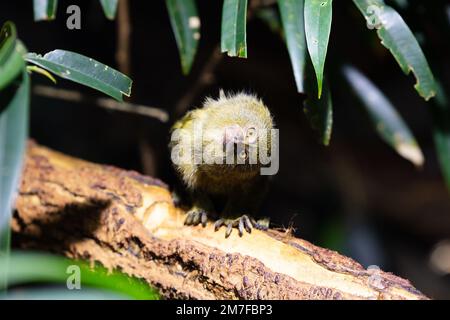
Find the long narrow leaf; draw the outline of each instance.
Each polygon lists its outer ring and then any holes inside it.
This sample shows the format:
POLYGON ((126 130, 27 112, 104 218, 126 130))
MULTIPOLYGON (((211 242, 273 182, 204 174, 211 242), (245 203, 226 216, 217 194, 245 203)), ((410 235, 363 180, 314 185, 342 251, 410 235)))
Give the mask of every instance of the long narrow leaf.
POLYGON ((305 67, 306 45, 304 22, 304 0, 278 0, 278 4, 280 11, 284 30, 286 37, 287 45, 294 74, 297 88, 299 92, 304 92, 304 75, 305 67))
POLYGON ((305 28, 306 40, 309 54, 314 67, 317 79, 318 91, 318 97, 321 98, 322 89, 323 75, 331 27, 332 17, 332 0, 305 0, 304 11, 305 28))
POLYGON ((0 90, 4 89, 7 86, 18 76, 23 68, 24 64, 23 53, 24 55, 23 46, 18 44, 16 33, 16 28, 12 22, 6 22, 0 31, 0 90))
POLYGON ((363 103, 378 133, 382 139, 397 151, 397 153, 417 166, 422 166, 424 161, 422 152, 409 128, 391 103, 377 87, 361 73, 351 66, 346 66, 343 70, 344 75, 355 93, 363 103))
POLYGON ((352 0, 367 20, 367 24, 369 28, 376 28, 378 36, 381 40, 381 42, 392 54, 405 74, 409 74, 412 70, 416 78, 415 88, 426 101, 436 95, 436 83, 425 56, 416 39, 407 25, 400 15, 392 7, 385 5, 384 0, 352 0))
POLYGON ((104 13, 107 18, 111 20, 114 20, 116 15, 118 4, 118 0, 100 0, 104 13))
POLYGON ((25 57, 26 60, 61 77, 87 86, 100 91, 114 98, 119 101, 123 101, 123 95, 129 96, 131 92, 132 80, 125 75, 110 67, 92 59, 79 54, 63 50, 54 50, 42 56, 34 53, 28 53, 25 57))
POLYGON ((35 21, 47 20, 51 20, 55 19, 57 7, 58 0, 33 0, 34 18, 35 21))
MULTIPOLYGON (((30 87, 28 73, 24 71, 18 88, 9 87, 8 90, 2 92, 0 96, 0 256, 3 260, 2 264, 7 264, 9 251, 10 221, 22 168, 23 157, 28 133, 29 93, 30 87)), ((6 287, 7 280, 4 274, 0 274, 0 290, 6 287)))
POLYGON ((171 24, 175 37, 180 56, 181 63, 183 74, 188 74, 191 68, 197 51, 198 43, 200 36, 200 19, 197 10, 196 4, 194 0, 166 0, 166 4, 169 14, 171 24))
POLYGON ((13 22, 7 20, 3 25, 0 31, 0 65, 5 64, 14 50, 17 39, 17 33, 16 28, 13 22))
POLYGON ((247 0, 224 0, 222 14, 221 37, 221 51, 226 52, 230 56, 235 56, 245 58, 247 57, 246 30, 247 0))

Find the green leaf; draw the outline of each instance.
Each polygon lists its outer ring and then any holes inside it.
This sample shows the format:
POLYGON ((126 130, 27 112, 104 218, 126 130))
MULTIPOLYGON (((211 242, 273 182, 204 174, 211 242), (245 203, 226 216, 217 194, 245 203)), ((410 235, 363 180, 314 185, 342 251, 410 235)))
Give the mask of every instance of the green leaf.
MULTIPOLYGON (((12 85, 8 87, 8 90, 2 91, 0 95, 0 256, 3 260, 0 265, 7 268, 7 264, 9 252, 10 234, 10 221, 17 191, 22 168, 23 159, 28 133, 29 103, 29 96, 30 86, 28 73, 24 71, 18 88, 12 85)), ((0 274, 0 290, 5 288, 7 279, 4 274, 0 274)))
POLYGON ((363 103, 378 133, 382 139, 397 151, 397 153, 417 166, 423 166, 424 158, 421 150, 410 130, 389 100, 383 94, 373 83, 357 70, 350 66, 346 66, 343 70, 344 75, 355 93, 363 103))
POLYGON ((51 20, 55 19, 57 9, 57 5, 58 1, 56 0, 33 0, 34 16, 34 20, 36 21, 47 20, 51 20))
POLYGON ((424 99, 428 100, 436 95, 436 83, 427 61, 422 50, 413 34, 403 19, 392 7, 385 5, 384 0, 352 0, 367 20, 367 26, 371 29, 376 28, 378 36, 381 40, 381 42, 392 54, 405 74, 413 72, 417 80, 415 88, 424 99))
POLYGON ((2 90, 12 82, 20 73, 23 68, 24 64, 23 54, 25 54, 25 50, 22 44, 16 44, 15 51, 11 54, 10 58, 4 65, 0 65, 0 90, 2 90))
POLYGON ((433 123, 433 138, 441 170, 448 189, 450 192, 450 109, 449 102, 443 89, 440 83, 436 81, 437 87, 436 99, 431 102, 431 108, 433 123))
POLYGON ((25 56, 25 60, 51 72, 61 77, 84 85, 100 91, 114 98, 119 101, 123 100, 122 95, 130 96, 132 83, 130 78, 116 70, 110 67, 92 59, 79 54, 63 50, 54 50, 42 56, 34 53, 29 53, 25 56))
POLYGON ((278 0, 278 5, 280 10, 283 26, 287 41, 287 45, 294 74, 297 88, 299 92, 304 92, 304 78, 306 50, 306 43, 304 23, 304 0, 278 0))
POLYGON ((12 252, 9 263, 10 268, 6 269, 1 269, 2 264, 0 262, 0 274, 7 273, 10 285, 37 283, 46 283, 50 282, 67 284, 70 280, 69 277, 75 276, 79 269, 81 284, 81 291, 86 286, 105 289, 114 292, 125 294, 135 299, 155 300, 159 299, 159 295, 156 290, 148 286, 144 281, 127 276, 117 271, 110 272, 104 267, 97 265, 92 269, 87 262, 71 260, 57 256, 46 254, 27 252, 12 252))
POLYGON ((166 0, 166 4, 169 14, 171 24, 175 37, 180 56, 181 63, 183 74, 188 74, 191 68, 197 51, 198 43, 200 36, 200 20, 194 0, 166 0))
POLYGON ((246 29, 247 0, 224 0, 222 14, 221 37, 221 51, 226 52, 230 56, 235 56, 243 58, 247 58, 246 29))
POLYGON ((317 86, 313 74, 312 66, 310 61, 308 58, 307 70, 310 71, 306 73, 305 89, 307 94, 307 98, 304 102, 304 112, 311 125, 312 129, 316 131, 318 135, 320 143, 326 146, 329 145, 331 138, 333 122, 333 108, 331 94, 326 77, 324 80, 323 87, 323 95, 319 100, 317 92, 317 86))
POLYGON ((8 86, 20 73, 23 68, 24 64, 23 54, 25 53, 25 49, 23 45, 17 40, 16 29, 12 22, 6 22, 0 31, 0 90, 1 90, 8 86))
POLYGON ((118 4, 118 0, 100 0, 104 13, 107 18, 111 20, 114 20, 116 15, 118 4))
POLYGON ((318 89, 318 96, 320 99, 322 92, 322 87, 324 67, 326 58, 327 50, 331 27, 332 17, 332 0, 305 0, 304 11, 305 29, 306 39, 308 51, 316 73, 318 89))
POLYGON ((0 65, 5 64, 14 50, 17 39, 17 33, 16 28, 13 22, 7 20, 3 25, 0 31, 0 65))

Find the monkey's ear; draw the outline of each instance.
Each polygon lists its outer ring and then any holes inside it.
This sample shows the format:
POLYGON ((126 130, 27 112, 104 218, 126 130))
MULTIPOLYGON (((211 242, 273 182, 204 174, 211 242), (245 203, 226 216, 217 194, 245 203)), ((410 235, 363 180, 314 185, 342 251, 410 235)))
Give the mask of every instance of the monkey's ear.
POLYGON ((219 92, 219 99, 225 99, 226 97, 226 96, 223 89, 220 89, 219 92))

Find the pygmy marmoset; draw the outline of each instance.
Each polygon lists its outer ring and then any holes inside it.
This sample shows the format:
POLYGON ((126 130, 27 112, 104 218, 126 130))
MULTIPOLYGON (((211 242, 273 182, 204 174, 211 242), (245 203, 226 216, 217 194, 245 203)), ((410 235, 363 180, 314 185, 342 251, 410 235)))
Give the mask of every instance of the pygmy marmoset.
POLYGON ((189 112, 172 127, 172 135, 170 145, 172 161, 177 172, 192 194, 193 202, 192 208, 187 212, 186 225, 206 225, 208 216, 215 216, 214 199, 224 199, 223 209, 215 223, 216 232, 223 224, 227 227, 225 234, 227 238, 231 233, 233 228, 237 228, 241 237, 245 230, 250 233, 253 228, 263 227, 263 223, 252 217, 265 194, 268 176, 260 173, 260 168, 268 163, 262 163, 263 156, 270 157, 272 144, 271 137, 273 122, 270 112, 261 100, 252 95, 244 93, 232 94, 224 94, 222 90, 218 99, 207 98, 202 107, 189 112))

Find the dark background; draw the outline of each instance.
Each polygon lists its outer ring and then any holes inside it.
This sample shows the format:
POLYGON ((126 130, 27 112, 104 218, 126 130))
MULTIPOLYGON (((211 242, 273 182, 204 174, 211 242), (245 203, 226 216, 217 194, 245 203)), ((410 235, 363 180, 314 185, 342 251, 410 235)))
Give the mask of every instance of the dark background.
MULTIPOLYGON (((273 180, 261 212, 262 216, 270 216, 274 226, 281 228, 294 227, 297 235, 315 243, 351 256, 365 266, 375 265, 411 280, 417 288, 433 298, 450 298, 450 276, 437 273, 430 262, 430 255, 438 243, 450 238, 450 199, 441 176, 433 145, 429 107, 413 88, 414 78, 403 74, 392 56, 380 43, 375 33, 367 30, 364 19, 351 2, 335 0, 333 11, 333 23, 327 60, 334 107, 334 126, 330 147, 320 146, 302 111, 302 96, 297 93, 287 50, 282 40, 257 18, 250 19, 247 29, 248 59, 223 57, 215 71, 212 83, 204 87, 194 98, 191 106, 198 106, 206 95, 217 96, 219 88, 237 91, 242 90, 257 93, 271 109, 280 132, 280 170, 273 180), (392 101, 414 133, 425 155, 425 166, 420 170, 400 157, 377 136, 362 107, 352 94, 341 73, 342 63, 352 63, 373 80, 392 101)), ((202 23, 200 44, 191 74, 185 77, 181 73, 178 52, 163 0, 130 0, 130 13, 132 22, 131 49, 131 77, 134 81, 131 102, 162 108, 172 116, 169 123, 126 113, 107 111, 96 106, 32 96, 31 137, 39 143, 71 155, 95 162, 106 163, 156 176, 173 186, 178 182, 171 168, 167 146, 170 125, 174 120, 174 108, 182 97, 193 88, 204 65, 219 42, 222 0, 197 0, 202 23)), ((57 20, 50 22, 33 22, 32 0, 2 2, 0 6, 0 21, 11 20, 17 24, 19 36, 30 51, 42 54, 57 48, 78 52, 117 68, 115 57, 117 25, 104 17, 99 1, 59 1, 57 20), (77 3, 81 8, 81 30, 67 30, 66 25, 66 7, 77 3)), ((434 71, 448 91, 450 73, 449 22, 443 9, 445 1, 410 1, 409 8, 399 11, 420 39, 427 39, 422 45, 434 71)), ((35 73, 33 83, 80 91, 89 96, 102 96, 91 89, 60 79, 56 86, 35 73)))

